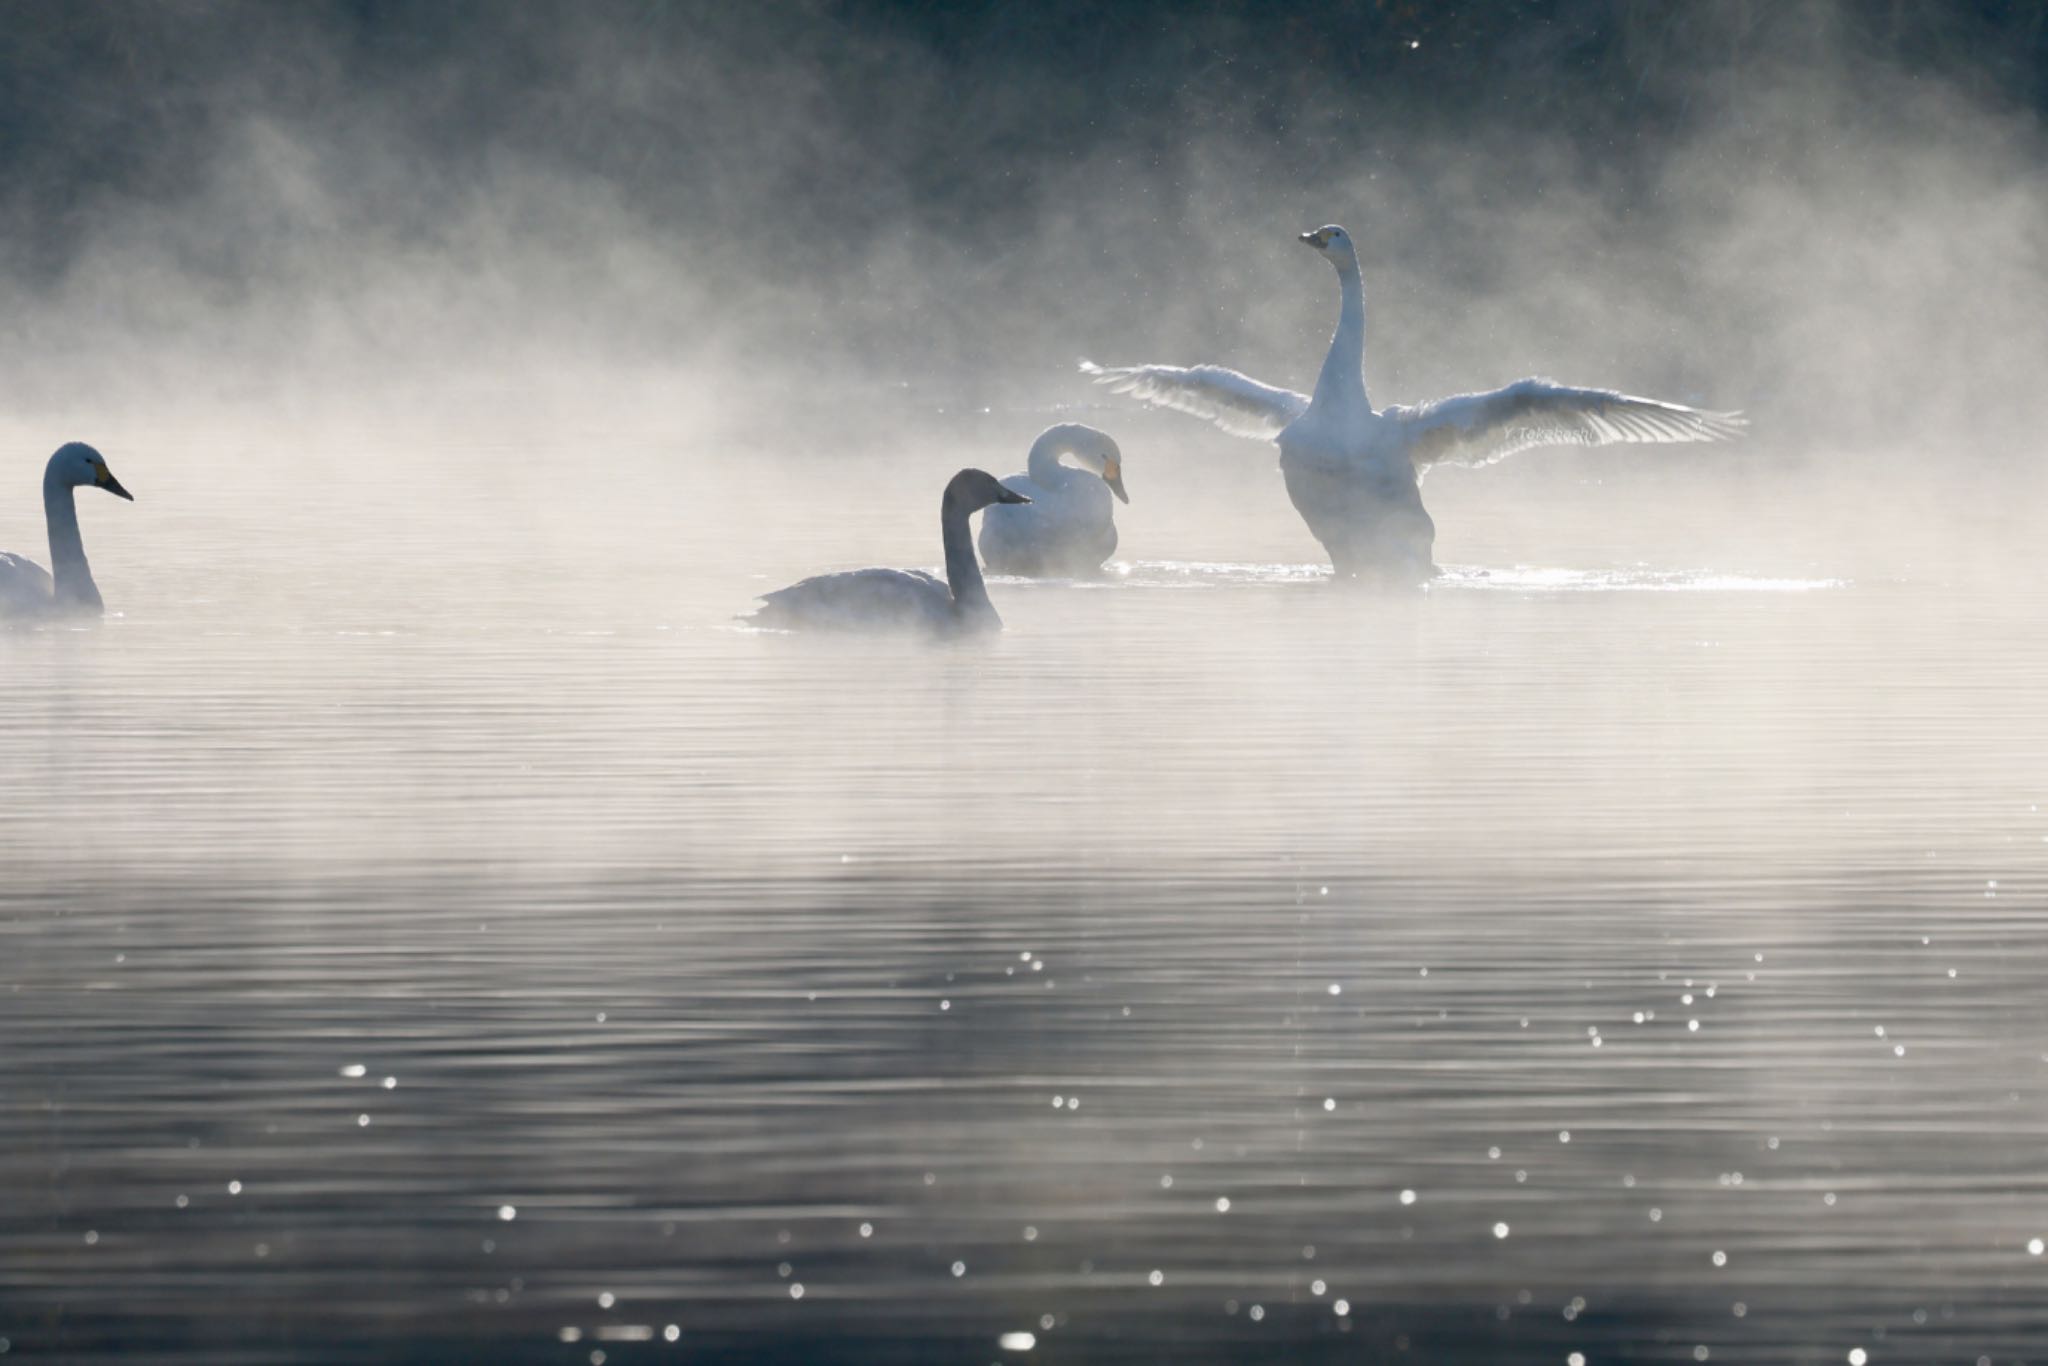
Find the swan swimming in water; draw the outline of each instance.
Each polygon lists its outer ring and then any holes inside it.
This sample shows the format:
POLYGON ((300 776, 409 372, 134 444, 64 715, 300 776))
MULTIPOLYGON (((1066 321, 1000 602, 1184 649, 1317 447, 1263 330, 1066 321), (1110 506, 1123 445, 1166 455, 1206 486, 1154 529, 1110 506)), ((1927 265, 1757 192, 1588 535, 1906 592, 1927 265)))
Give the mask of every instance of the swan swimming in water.
POLYGON ((115 478, 101 453, 83 442, 70 442, 60 447, 47 462, 43 483, 43 497, 53 575, 22 556, 0 551, 0 613, 99 613, 104 607, 85 556, 73 495, 74 488, 89 486, 101 488, 127 501, 133 497, 115 478))
POLYGON ((1035 440, 1027 459, 1027 473, 1002 479, 1003 486, 1028 497, 1028 505, 991 507, 983 517, 979 538, 980 552, 991 572, 1033 577, 1093 575, 1114 552, 1117 542, 1111 497, 1129 503, 1121 478, 1121 451, 1109 434, 1083 424, 1061 424, 1049 428, 1035 440), (1062 464, 1063 455, 1075 464, 1062 464))
POLYGON ((761 597, 763 605, 750 619, 756 626, 788 630, 919 630, 940 636, 1001 630, 1002 622, 988 597, 968 522, 971 514, 996 504, 1028 504, 1030 497, 1007 488, 981 469, 961 469, 945 486, 940 516, 947 577, 944 582, 925 572, 872 568, 814 576, 761 597))
POLYGON ((1411 407, 1371 408, 1362 379, 1365 322, 1362 280, 1353 240, 1341 226, 1329 225, 1299 236, 1335 268, 1342 290, 1339 320, 1312 396, 1270 386, 1222 366, 1143 365, 1107 368, 1083 360, 1081 369, 1114 391, 1210 420, 1234 434, 1275 441, 1290 500, 1330 555, 1337 578, 1416 583, 1434 575, 1434 524, 1420 500, 1420 478, 1436 464, 1482 466, 1538 446, 1711 441, 1735 437, 1746 423, 1738 414, 1711 412, 1606 390, 1568 387, 1535 377, 1489 392, 1454 395, 1411 407))

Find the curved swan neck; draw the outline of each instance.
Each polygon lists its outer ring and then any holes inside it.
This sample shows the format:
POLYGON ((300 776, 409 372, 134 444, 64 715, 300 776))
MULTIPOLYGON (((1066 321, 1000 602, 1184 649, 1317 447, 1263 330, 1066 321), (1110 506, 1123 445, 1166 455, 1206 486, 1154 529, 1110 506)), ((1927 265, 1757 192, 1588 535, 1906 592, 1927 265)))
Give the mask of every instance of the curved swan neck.
POLYGON ((57 600, 97 608, 101 602, 83 547, 72 488, 46 476, 43 491, 55 596, 57 600))
POLYGON ((1071 453, 1074 445, 1073 434, 1070 429, 1056 425, 1040 435, 1031 448, 1027 460, 1027 472, 1034 483, 1049 488, 1064 482, 1076 471, 1060 462, 1060 455, 1071 453))
POLYGON ((1354 405, 1370 413, 1362 372, 1365 319, 1361 272, 1355 259, 1338 259, 1335 265, 1340 282, 1341 302, 1338 324, 1316 386, 1312 402, 1320 407, 1354 405))
POLYGON ((981 569, 976 556, 969 524, 970 514, 948 501, 942 505, 941 521, 947 577, 956 613, 994 615, 994 608, 988 597, 981 569))

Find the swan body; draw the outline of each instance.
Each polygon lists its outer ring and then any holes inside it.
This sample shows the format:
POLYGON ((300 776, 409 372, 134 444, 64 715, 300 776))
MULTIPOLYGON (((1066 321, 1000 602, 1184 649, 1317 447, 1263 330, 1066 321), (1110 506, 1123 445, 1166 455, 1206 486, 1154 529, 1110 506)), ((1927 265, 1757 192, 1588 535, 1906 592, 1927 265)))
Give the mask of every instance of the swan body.
POLYGON ((63 613, 97 614, 104 606, 84 552, 73 493, 79 487, 98 487, 131 502, 131 495, 113 475, 101 453, 85 443, 72 442, 61 446, 49 459, 44 473, 43 496, 52 570, 48 571, 22 556, 0 551, 0 614, 17 615, 63 613))
POLYGON ((814 576, 761 597, 762 605, 750 620, 757 626, 785 630, 911 631, 946 636, 1001 630, 1001 620, 989 598, 976 556, 968 519, 977 511, 997 504, 1028 504, 1029 496, 1004 487, 994 476, 977 469, 962 469, 947 484, 941 503, 941 527, 947 573, 945 581, 920 571, 873 568, 814 576))
POLYGON ((1327 551, 1338 578, 1416 583, 1433 575, 1434 524, 1422 503, 1419 484, 1429 469, 1442 464, 1482 466, 1537 446, 1710 441, 1737 437, 1746 423, 1738 414, 1706 411, 1608 390, 1570 387, 1539 378, 1525 379, 1493 391, 1455 395, 1410 407, 1372 409, 1362 375, 1365 322, 1362 282, 1355 248, 1346 230, 1331 224, 1299 238, 1331 263, 1340 280, 1340 318, 1312 395, 1270 386, 1220 366, 1143 365, 1105 368, 1083 360, 1081 369, 1110 390, 1210 420, 1233 434, 1276 442, 1289 498, 1327 551))
POLYGON ((978 544, 990 572, 1031 577, 1090 575, 1112 556, 1117 544, 1112 497, 1129 502, 1121 480, 1121 451, 1109 434, 1082 424, 1060 424, 1047 429, 1035 441, 1028 456, 1026 473, 1002 479, 1004 487, 1026 496, 1028 503, 992 506, 983 516, 978 544))

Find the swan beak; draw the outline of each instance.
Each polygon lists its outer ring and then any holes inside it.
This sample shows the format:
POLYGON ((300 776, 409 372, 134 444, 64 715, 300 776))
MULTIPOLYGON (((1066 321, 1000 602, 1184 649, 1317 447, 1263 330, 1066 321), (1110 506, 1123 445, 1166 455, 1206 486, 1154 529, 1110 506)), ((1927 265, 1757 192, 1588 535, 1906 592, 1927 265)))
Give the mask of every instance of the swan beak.
POLYGON ((1103 471, 1102 478, 1116 497, 1126 505, 1130 502, 1122 480, 1120 464, 1112 462, 1103 471))
POLYGON ((95 468, 95 480, 96 486, 125 500, 133 501, 133 495, 125 489, 104 463, 100 463, 95 468))
POLYGON ((1328 239, 1327 233, 1320 229, 1312 232, 1305 232, 1299 235, 1299 241, 1319 250, 1327 245, 1328 239))
POLYGON ((997 501, 1003 504, 1028 504, 1033 501, 1027 496, 1005 487, 998 496, 997 501))

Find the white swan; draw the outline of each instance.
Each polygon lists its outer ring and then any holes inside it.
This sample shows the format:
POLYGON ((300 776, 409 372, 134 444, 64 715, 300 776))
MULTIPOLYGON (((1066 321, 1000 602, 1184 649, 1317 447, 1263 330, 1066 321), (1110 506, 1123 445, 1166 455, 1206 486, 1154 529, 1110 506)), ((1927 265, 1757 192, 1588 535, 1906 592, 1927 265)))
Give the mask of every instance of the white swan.
POLYGON ((132 502, 132 495, 116 480, 99 451, 81 442, 69 442, 53 453, 45 467, 43 497, 53 575, 22 556, 0 551, 0 613, 101 612, 103 604, 84 552, 72 490, 93 485, 132 502))
POLYGON ((991 507, 983 517, 979 538, 980 553, 991 572, 1025 576, 1069 576, 1093 574, 1114 553, 1117 543, 1111 496, 1129 503, 1121 480, 1121 451, 1109 434, 1082 424, 1063 424, 1050 427, 1035 440, 1027 459, 1027 473, 1002 479, 1004 486, 1028 497, 1028 505, 991 507), (1061 463, 1062 455, 1075 462, 1072 466, 1061 463))
POLYGON ((750 618, 755 625, 784 630, 919 630, 943 636, 1001 629, 1002 623, 988 597, 967 520, 975 512, 995 504, 1025 504, 1029 497, 1005 488, 990 474, 973 468, 960 470, 947 484, 941 503, 941 525, 947 577, 945 582, 921 571, 874 568, 814 576, 761 597, 762 607, 750 618))
POLYGON ((1114 391, 1205 418, 1236 434, 1277 442, 1289 498, 1329 554, 1338 577, 1414 582, 1433 575, 1434 524, 1420 501, 1420 477, 1436 464, 1486 465, 1536 446, 1709 441, 1734 437, 1746 423, 1738 414, 1711 412, 1606 390, 1568 387, 1533 377, 1490 392, 1455 395, 1412 407, 1371 408, 1362 378, 1365 321, 1361 274, 1352 240, 1342 227, 1331 225, 1299 236, 1334 266, 1342 289, 1339 321, 1312 396, 1270 386, 1220 366, 1145 365, 1105 368, 1083 360, 1081 369, 1114 391))

